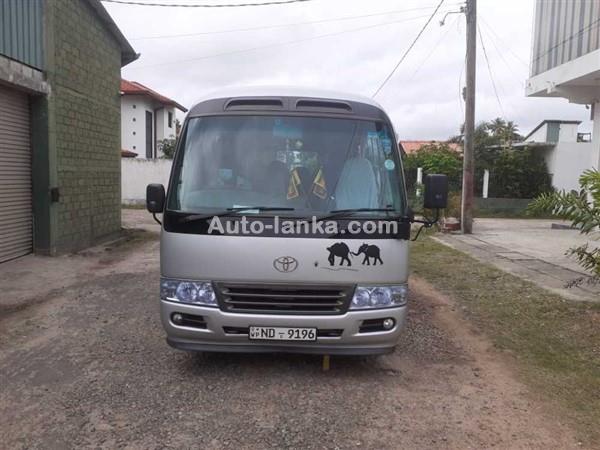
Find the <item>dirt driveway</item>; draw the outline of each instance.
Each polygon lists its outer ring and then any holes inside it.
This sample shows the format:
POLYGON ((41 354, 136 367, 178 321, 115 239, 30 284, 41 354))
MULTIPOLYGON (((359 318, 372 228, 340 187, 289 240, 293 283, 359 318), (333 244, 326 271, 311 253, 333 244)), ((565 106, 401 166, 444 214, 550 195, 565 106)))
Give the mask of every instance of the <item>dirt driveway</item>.
POLYGON ((41 295, 40 301, 25 309, 4 313, 0 320, 0 440, 2 448, 220 448, 577 448, 577 438, 544 403, 534 399, 524 386, 515 380, 504 356, 499 355, 461 319, 450 300, 443 298, 421 280, 414 280, 408 326, 395 353, 379 358, 333 358, 330 372, 322 372, 318 356, 193 355, 172 350, 164 342, 157 308, 158 242, 145 239, 123 251, 112 251, 89 277, 41 295))

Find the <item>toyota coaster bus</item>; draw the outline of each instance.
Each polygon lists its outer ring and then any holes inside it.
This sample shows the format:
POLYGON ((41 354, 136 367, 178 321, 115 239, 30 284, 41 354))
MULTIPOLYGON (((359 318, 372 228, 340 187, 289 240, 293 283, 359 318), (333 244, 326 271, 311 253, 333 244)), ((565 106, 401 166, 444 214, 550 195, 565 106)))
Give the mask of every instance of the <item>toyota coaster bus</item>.
MULTIPOLYGON (((152 214, 162 213, 160 256, 160 311, 169 346, 186 351, 249 352, 278 352, 363 355, 391 352, 396 344, 405 319, 408 297, 408 268, 410 228, 414 218, 409 208, 396 136, 386 113, 373 100, 352 95, 277 87, 234 90, 216 94, 192 107, 185 120, 176 150, 168 188, 153 183, 147 187, 147 207, 152 214)), ((447 195, 447 182, 441 174, 426 177, 425 208, 444 208, 447 195)))

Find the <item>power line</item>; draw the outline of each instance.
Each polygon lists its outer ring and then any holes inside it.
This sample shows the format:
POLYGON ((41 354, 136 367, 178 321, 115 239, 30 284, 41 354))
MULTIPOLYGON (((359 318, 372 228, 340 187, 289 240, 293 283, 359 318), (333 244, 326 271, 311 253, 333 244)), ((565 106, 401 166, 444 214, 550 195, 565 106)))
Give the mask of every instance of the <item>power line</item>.
POLYGON ((480 17, 480 18, 483 23, 493 34, 505 47, 515 58, 518 61, 522 64, 527 68, 529 68, 529 63, 528 63, 524 60, 517 54, 507 45, 506 41, 500 37, 489 23, 481 16, 480 17))
POLYGON ((313 0, 275 0, 259 3, 248 3, 226 4, 180 4, 158 3, 153 3, 140 1, 120 0, 100 0, 105 2, 128 5, 142 6, 165 7, 195 8, 227 8, 242 7, 265 6, 280 5, 312 1, 313 0))
POLYGON ((451 30, 451 27, 458 21, 457 17, 452 23, 447 26, 447 30, 443 33, 427 55, 421 62, 408 80, 412 80, 414 77, 429 59, 434 53, 437 49, 442 41, 444 40, 451 30))
POLYGON ((477 29, 478 29, 479 36, 487 66, 492 86, 503 117, 506 117, 502 103, 499 96, 495 81, 493 75, 490 62, 487 53, 484 43, 480 27, 478 25, 477 29))
POLYGON ((130 69, 136 69, 156 67, 166 65, 176 64, 203 60, 216 57, 232 55, 270 48, 274 48, 309 41, 343 34, 395 24, 407 22, 428 16, 419 16, 407 19, 388 22, 367 26, 345 30, 338 32, 323 34, 301 39, 275 43, 271 44, 226 52, 192 58, 149 65, 130 67, 130 69))
POLYGON ((304 25, 316 24, 357 19, 387 15, 422 10, 429 10, 434 8, 434 6, 427 7, 423 7, 400 10, 396 10, 384 12, 336 18, 292 23, 241 28, 221 30, 200 32, 165 35, 144 36, 135 38, 131 38, 128 40, 139 40, 162 39, 199 36, 206 35, 220 34, 260 30, 281 28, 304 25))
POLYGON ((414 40, 405 52, 393 69, 390 73, 380 85, 377 89, 372 96, 373 98, 377 96, 380 91, 391 78, 397 69, 400 65, 405 59, 421 36, 429 24, 433 19, 444 2, 444 0, 441 0, 432 14, 419 32, 414 40))
POLYGON ((525 88, 525 84, 522 78, 514 71, 513 67, 505 58, 502 52, 496 43, 491 34, 488 34, 489 39, 492 43, 498 55, 505 65, 518 81, 518 83, 523 89, 525 88))

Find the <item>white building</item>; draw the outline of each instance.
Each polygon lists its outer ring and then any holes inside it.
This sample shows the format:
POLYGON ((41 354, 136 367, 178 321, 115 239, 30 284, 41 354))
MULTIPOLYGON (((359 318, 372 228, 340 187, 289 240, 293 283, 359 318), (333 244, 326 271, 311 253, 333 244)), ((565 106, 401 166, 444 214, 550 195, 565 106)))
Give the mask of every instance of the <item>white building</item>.
POLYGON ((581 122, 577 121, 545 120, 536 127, 525 137, 523 142, 515 143, 512 147, 528 147, 541 154, 544 158, 552 178, 552 185, 559 190, 579 190, 578 179, 582 172, 592 167, 597 167, 598 159, 597 144, 595 148, 589 133, 578 133, 578 127, 581 122))
POLYGON ((139 158, 154 159, 161 156, 160 143, 163 139, 175 138, 177 133, 175 118, 175 108, 187 112, 186 108, 173 100, 166 97, 139 83, 121 79, 121 147, 125 154, 132 152, 137 154, 139 158))
POLYGON ((578 142, 576 124, 557 121, 546 122, 526 139, 557 143, 554 150, 548 153, 547 161, 554 175, 554 182, 557 187, 574 188, 572 180, 578 178, 583 169, 600 168, 600 0, 536 0, 535 21, 530 77, 526 87, 526 95, 534 97, 553 97, 566 98, 569 102, 584 105, 590 110, 590 117, 594 124, 590 144, 578 142))

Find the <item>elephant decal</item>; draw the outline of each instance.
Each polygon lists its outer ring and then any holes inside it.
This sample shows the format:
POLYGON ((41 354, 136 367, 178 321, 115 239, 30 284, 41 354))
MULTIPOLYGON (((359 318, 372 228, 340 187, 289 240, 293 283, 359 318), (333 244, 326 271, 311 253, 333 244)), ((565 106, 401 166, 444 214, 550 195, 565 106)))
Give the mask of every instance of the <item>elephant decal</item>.
POLYGON ((342 242, 338 242, 327 248, 329 252, 328 260, 331 267, 335 265, 335 257, 341 258, 340 265, 344 265, 344 262, 347 262, 347 265, 350 266, 352 265, 349 256, 351 252, 349 248, 346 244, 342 242))
POLYGON ((353 255, 357 256, 364 253, 364 258, 361 265, 371 265, 371 259, 373 259, 373 265, 377 265, 378 260, 382 266, 383 262, 380 256, 380 251, 379 247, 375 245, 371 245, 363 243, 360 247, 356 253, 352 252, 353 255))
POLYGON ((351 252, 347 244, 343 242, 338 242, 325 249, 329 252, 328 261, 330 266, 336 266, 336 257, 339 258, 339 266, 347 265, 348 267, 352 267, 351 256, 358 256, 362 254, 364 255, 362 265, 374 265, 383 264, 380 254, 380 250, 378 246, 364 243, 360 246, 357 252, 351 252))

